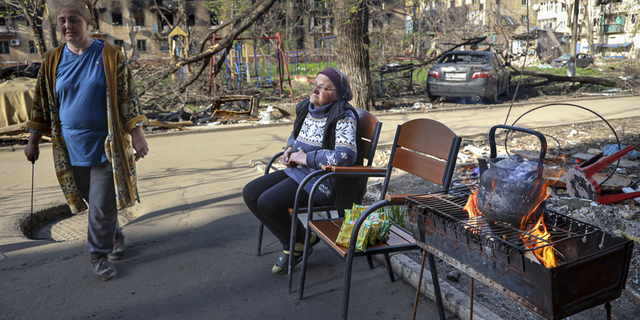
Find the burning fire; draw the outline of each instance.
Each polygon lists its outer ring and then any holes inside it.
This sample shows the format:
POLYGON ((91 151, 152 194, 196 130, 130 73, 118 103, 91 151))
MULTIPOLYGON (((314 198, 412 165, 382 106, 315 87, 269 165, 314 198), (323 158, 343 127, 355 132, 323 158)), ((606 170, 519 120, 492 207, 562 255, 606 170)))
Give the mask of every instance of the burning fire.
MULTIPOLYGON (((536 249, 532 251, 535 256, 541 264, 548 268, 552 268, 557 266, 555 257, 552 246, 547 246, 542 248, 536 249)), ((550 237, 550 233, 548 232, 545 224, 543 220, 544 216, 541 216, 540 218, 533 228, 527 229, 526 232, 541 239, 546 240, 550 237)), ((527 239, 523 239, 525 245, 531 248, 535 248, 537 244, 541 242, 541 240, 534 238, 527 237, 527 239)))
POLYGON ((480 212, 477 208, 476 201, 477 195, 477 191, 474 191, 469 197, 467 202, 463 209, 465 211, 469 214, 469 218, 472 219, 477 217, 480 212))
MULTIPOLYGON (((525 230, 525 232, 536 237, 523 236, 523 241, 525 246, 532 249, 541 244, 550 237, 550 235, 543 220, 544 216, 542 214, 534 226, 525 230)), ((532 250, 532 252, 539 262, 547 268, 552 268, 557 266, 557 264, 552 246, 548 246, 541 248, 532 250)), ((478 216, 482 215, 482 213, 477 207, 477 190, 470 195, 466 204, 463 209, 469 216, 469 223, 476 227, 480 227, 480 225, 477 221, 478 216)), ((527 218, 535 211, 537 210, 538 206, 535 206, 532 212, 526 215, 523 219, 522 226, 524 226, 527 218)), ((548 197, 548 193, 545 192, 543 198, 537 203, 540 204, 548 197)), ((546 187, 546 182, 543 186, 539 187, 546 187)))

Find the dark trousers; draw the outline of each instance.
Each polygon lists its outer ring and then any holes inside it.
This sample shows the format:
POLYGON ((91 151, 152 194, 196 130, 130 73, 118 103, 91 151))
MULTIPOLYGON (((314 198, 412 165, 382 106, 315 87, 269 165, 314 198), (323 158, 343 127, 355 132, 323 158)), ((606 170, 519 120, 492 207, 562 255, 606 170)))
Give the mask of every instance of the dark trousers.
POLYGON ((110 162, 106 162, 92 166, 73 166, 74 177, 79 190, 84 199, 88 202, 89 206, 88 216, 87 249, 88 253, 97 253, 108 254, 113 251, 115 234, 118 228, 116 196, 115 192, 112 168, 110 162))
MULTIPOLYGON (((290 246, 291 222, 291 216, 288 211, 289 208, 293 208, 297 189, 299 184, 289 177, 282 171, 277 171, 256 179, 248 183, 243 190, 243 198, 248 208, 281 243, 284 250, 289 250, 290 246)), ((301 222, 297 219, 296 238, 296 242, 304 242, 305 234, 305 229, 301 222)), ((300 207, 306 207, 308 203, 309 194, 304 191, 300 198, 299 203, 300 207)))

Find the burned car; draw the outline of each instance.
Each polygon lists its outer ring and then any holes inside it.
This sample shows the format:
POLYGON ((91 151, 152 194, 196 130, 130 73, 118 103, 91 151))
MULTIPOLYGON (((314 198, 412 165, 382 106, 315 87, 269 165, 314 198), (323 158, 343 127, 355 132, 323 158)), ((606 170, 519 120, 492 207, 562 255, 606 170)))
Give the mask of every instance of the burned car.
POLYGON ((484 98, 489 99, 494 101, 498 101, 498 96, 507 93, 509 88, 509 71, 495 53, 480 51, 454 51, 445 54, 440 59, 428 72, 427 87, 429 98, 433 101, 439 97, 457 97, 470 98, 475 101, 479 101, 484 98))
MULTIPOLYGON (((586 54, 576 54, 576 67, 585 68, 591 66, 594 62, 594 58, 586 54)), ((552 66, 557 68, 561 68, 566 67, 570 58, 570 54, 565 54, 552 61, 552 66)))

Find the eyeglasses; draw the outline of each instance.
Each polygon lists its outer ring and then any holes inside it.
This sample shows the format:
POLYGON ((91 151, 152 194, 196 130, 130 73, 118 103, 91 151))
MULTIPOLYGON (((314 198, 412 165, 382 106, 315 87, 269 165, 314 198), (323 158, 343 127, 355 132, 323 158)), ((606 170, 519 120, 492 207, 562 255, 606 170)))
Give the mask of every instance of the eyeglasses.
POLYGON ((318 88, 319 92, 324 93, 326 91, 338 91, 335 89, 333 89, 321 86, 314 82, 315 83, 311 83, 314 89, 317 88, 318 88))

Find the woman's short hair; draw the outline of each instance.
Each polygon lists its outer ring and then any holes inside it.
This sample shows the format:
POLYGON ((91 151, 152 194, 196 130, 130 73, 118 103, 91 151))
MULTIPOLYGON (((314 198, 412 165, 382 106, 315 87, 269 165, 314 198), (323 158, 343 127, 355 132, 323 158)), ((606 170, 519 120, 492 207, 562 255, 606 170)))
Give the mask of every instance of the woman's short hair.
POLYGON ((322 74, 328 77, 338 91, 336 92, 338 100, 350 101, 353 97, 352 91, 350 86, 350 82, 347 76, 343 73, 339 71, 332 68, 328 68, 318 73, 318 74, 322 74))
POLYGON ((56 19, 58 12, 63 11, 73 11, 78 13, 86 20, 88 24, 94 27, 97 27, 96 21, 93 18, 93 6, 90 0, 48 0, 48 5, 51 15, 56 19))

